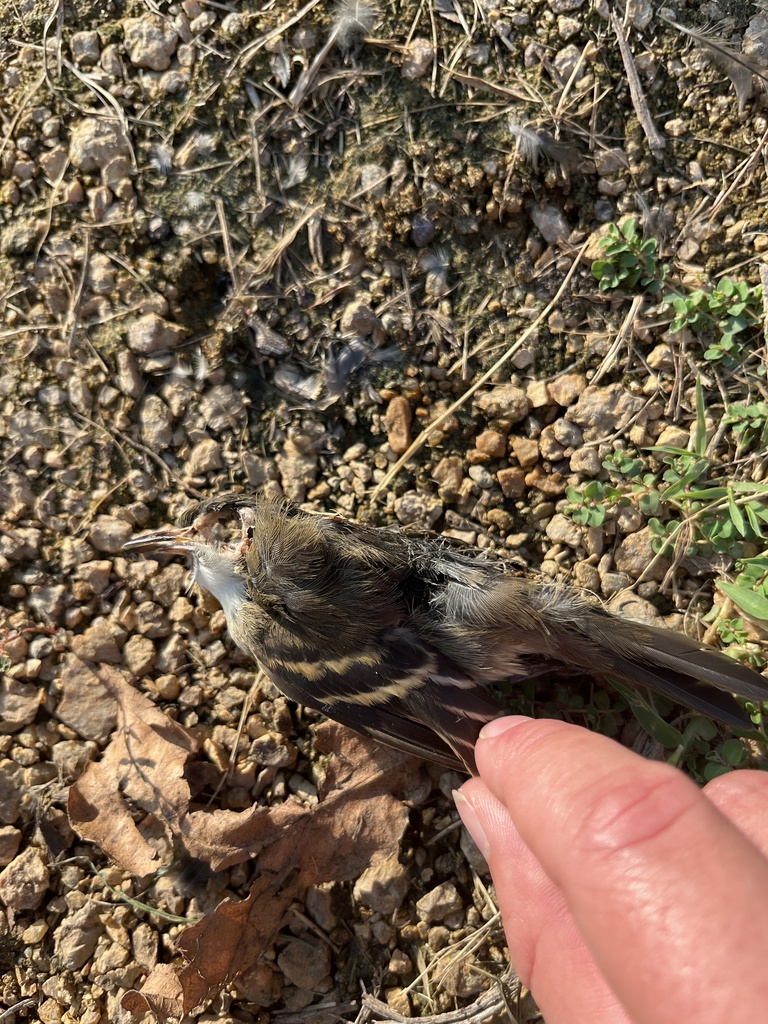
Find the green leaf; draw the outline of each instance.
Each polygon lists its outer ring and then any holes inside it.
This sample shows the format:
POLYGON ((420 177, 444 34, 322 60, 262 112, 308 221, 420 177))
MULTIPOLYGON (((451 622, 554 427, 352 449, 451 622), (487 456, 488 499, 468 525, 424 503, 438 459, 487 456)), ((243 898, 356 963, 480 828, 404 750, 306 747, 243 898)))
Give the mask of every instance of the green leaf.
POLYGON ((661 505, 661 498, 658 491, 654 490, 646 494, 641 496, 638 502, 639 507, 641 512, 646 515, 655 515, 658 511, 661 505))
POLYGON ((761 524, 752 502, 749 502, 745 507, 747 518, 752 529, 756 536, 762 538, 763 534, 761 524))
POLYGON ((661 718, 651 706, 639 693, 612 679, 611 683, 624 697, 637 720, 653 739, 660 743, 666 748, 673 749, 684 744, 684 738, 682 733, 661 718))
POLYGON ((712 502, 721 500, 727 496, 727 488, 720 486, 713 486, 711 487, 704 487, 686 491, 685 496, 688 501, 693 502, 712 502))
POLYGON ((612 715, 605 715, 598 720, 597 731, 606 736, 615 737, 618 732, 618 728, 616 720, 612 715))
MULTIPOLYGON (((684 493, 689 485, 697 481, 702 474, 709 469, 709 460, 699 460, 676 481, 672 483, 662 491, 662 500, 669 501, 684 493)), ((685 497, 690 499, 691 496, 686 493, 685 497)))
POLYGON ((711 781, 715 778, 728 773, 734 770, 730 767, 725 765, 710 762, 704 767, 703 776, 706 781, 711 781))
POLYGON ((747 535, 747 532, 743 514, 735 501, 732 489, 728 487, 727 492, 727 496, 729 512, 732 521, 739 533, 744 539, 747 535))
POLYGON ((592 695, 592 703, 597 710, 602 711, 606 711, 610 710, 612 699, 606 690, 596 690, 592 695))
POLYGON ((684 457, 690 457, 691 453, 689 450, 667 445, 658 445, 654 446, 648 446, 643 449, 652 452, 659 452, 684 457))
POLYGON ((713 740, 718 733, 717 726, 708 718, 698 715, 688 723, 685 729, 685 737, 696 736, 707 742, 713 740))
POLYGON ((601 500, 604 496, 604 491, 603 486, 599 481, 593 480, 584 487, 584 497, 590 500, 601 500))
POLYGON ((741 741, 734 738, 726 740, 722 745, 720 752, 724 760, 730 765, 736 767, 744 763, 747 757, 746 751, 741 741))
POLYGON ((755 619, 768 622, 768 597, 734 583, 719 582, 716 584, 722 592, 733 601, 742 612, 755 619))
POLYGON ((730 485, 732 490, 736 493, 753 495, 756 497, 760 495, 768 496, 768 484, 764 484, 756 482, 738 481, 730 485))

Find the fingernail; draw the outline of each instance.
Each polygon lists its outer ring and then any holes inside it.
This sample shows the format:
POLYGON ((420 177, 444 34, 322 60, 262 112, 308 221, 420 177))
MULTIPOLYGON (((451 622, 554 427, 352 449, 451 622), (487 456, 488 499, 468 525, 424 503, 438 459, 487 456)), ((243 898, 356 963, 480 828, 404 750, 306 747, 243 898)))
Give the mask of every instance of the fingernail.
POLYGON ((530 717, 518 715, 513 715, 492 720, 483 727, 479 735, 479 740, 495 738, 518 726, 527 722, 534 721, 530 717))
POLYGON ((454 790, 452 794, 458 811, 465 827, 483 856, 487 859, 490 851, 490 846, 485 832, 480 822, 474 807, 469 799, 459 790, 454 790))

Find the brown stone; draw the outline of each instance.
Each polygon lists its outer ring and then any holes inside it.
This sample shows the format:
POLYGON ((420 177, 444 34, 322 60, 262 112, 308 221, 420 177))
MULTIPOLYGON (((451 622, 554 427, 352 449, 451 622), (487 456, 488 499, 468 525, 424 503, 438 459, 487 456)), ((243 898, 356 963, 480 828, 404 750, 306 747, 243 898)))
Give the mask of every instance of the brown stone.
POLYGON ((504 496, 507 498, 517 498, 521 497, 525 489, 525 476, 523 470, 519 467, 510 467, 498 471, 497 475, 497 480, 504 496))
POLYGON ((484 430, 476 439, 475 443, 478 450, 493 459, 503 458, 506 453, 506 439, 500 432, 493 430, 484 430))
POLYGON ((510 441, 511 448, 520 466, 526 468, 535 465, 539 458, 539 446, 537 441, 522 437, 512 437, 510 441))
POLYGON ((387 438, 392 451, 398 455, 402 455, 408 448, 411 442, 411 429, 413 417, 409 402, 402 396, 396 395, 389 402, 384 419, 384 424, 387 431, 387 438))

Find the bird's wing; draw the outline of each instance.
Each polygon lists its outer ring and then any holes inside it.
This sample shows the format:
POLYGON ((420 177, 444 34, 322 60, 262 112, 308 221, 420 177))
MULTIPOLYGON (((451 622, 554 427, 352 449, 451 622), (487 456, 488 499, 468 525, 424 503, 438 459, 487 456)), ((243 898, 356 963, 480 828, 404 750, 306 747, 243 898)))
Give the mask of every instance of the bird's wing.
POLYGON ((454 767, 475 770, 473 747, 482 725, 499 715, 499 708, 482 685, 473 680, 437 651, 404 627, 394 627, 381 631, 371 647, 345 656, 329 658, 306 647, 294 656, 285 656, 286 644, 273 653, 262 652, 262 664, 277 686, 290 698, 320 711, 335 720, 406 751, 454 767))

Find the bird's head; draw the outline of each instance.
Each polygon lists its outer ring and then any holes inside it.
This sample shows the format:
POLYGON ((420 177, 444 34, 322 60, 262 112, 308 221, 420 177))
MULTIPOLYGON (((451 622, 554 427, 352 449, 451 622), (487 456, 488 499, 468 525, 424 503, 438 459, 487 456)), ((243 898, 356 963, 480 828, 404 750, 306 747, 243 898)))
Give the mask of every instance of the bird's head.
POLYGON ((179 526, 167 528, 130 539, 122 550, 148 556, 159 554, 179 554, 190 558, 194 582, 212 594, 220 603, 230 627, 248 598, 246 586, 246 557, 253 535, 253 508, 244 502, 233 500, 229 505, 222 502, 206 502, 194 507, 183 515, 179 526))

